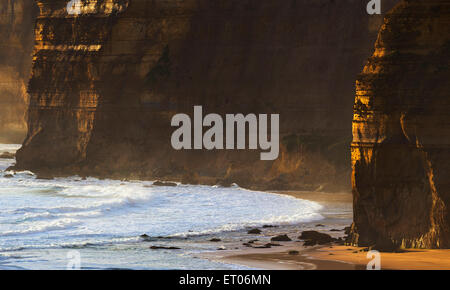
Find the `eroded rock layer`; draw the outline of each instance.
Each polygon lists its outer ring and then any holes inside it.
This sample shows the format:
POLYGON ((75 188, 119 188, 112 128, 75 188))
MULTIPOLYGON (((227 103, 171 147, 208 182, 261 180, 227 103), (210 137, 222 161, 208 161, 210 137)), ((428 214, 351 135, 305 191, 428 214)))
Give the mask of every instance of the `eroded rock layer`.
POLYGON ((450 1, 417 1, 402 1, 386 18, 376 43, 376 51, 369 60, 358 80, 353 126, 353 143, 352 148, 354 211, 353 242, 363 246, 375 245, 382 249, 394 249, 399 247, 434 248, 450 248, 450 75, 449 66, 450 44, 450 1))
POLYGON ((0 3, 0 35, 1 39, 0 44, 0 142, 5 143, 18 143, 22 142, 26 134, 26 119, 25 115, 28 96, 26 90, 26 85, 28 81, 31 70, 31 56, 34 42, 33 31, 35 20, 38 13, 37 5, 34 1, 26 0, 2 0, 0 3))
MULTIPOLYGON (((17 154, 17 167, 58 174, 70 173, 116 177, 183 179, 187 182, 217 183, 227 184, 235 182, 242 186, 284 189, 346 189, 349 174, 348 146, 351 140, 350 128, 355 78, 373 49, 381 17, 366 15, 366 2, 357 0, 334 1, 324 0, 265 0, 166 0, 156 1, 134 0, 81 0, 80 14, 68 14, 66 8, 67 1, 37 0, 41 10, 36 29, 36 42, 33 71, 30 86, 29 131, 23 147, 17 154), (192 114, 194 105, 202 105, 205 113, 279 113, 282 144, 279 158, 274 162, 260 161, 260 152, 244 150, 236 151, 174 151, 169 142, 174 128, 170 127, 171 116, 178 113, 192 114)), ((395 1, 385 1, 385 10, 395 1)))

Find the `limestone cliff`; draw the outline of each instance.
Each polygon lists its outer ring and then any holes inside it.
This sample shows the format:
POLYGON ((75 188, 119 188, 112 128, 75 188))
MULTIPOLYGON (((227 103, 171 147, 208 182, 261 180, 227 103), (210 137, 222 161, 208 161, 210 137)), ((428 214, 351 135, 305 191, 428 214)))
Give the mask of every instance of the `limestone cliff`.
POLYGON ((382 249, 394 249, 400 247, 435 248, 450 248, 450 82, 449 60, 450 50, 450 1, 438 0, 428 1, 403 1, 386 17, 377 41, 375 52, 368 62, 358 80, 353 126, 353 143, 352 147, 354 211, 353 242, 365 246, 375 245, 382 249))
POLYGON ((25 137, 26 133, 26 120, 25 115, 28 96, 26 90, 26 85, 28 81, 31 70, 31 57, 34 41, 33 29, 36 17, 38 13, 37 6, 34 1, 26 0, 2 0, 0 3, 0 35, 1 39, 0 48, 0 142, 7 143, 21 143, 25 137))
MULTIPOLYGON (((165 0, 157 1, 135 0, 82 0, 81 15, 69 15, 66 10, 67 1, 37 0, 41 11, 36 26, 36 43, 32 76, 30 83, 29 131, 23 147, 17 154, 17 167, 58 174, 71 173, 115 177, 183 179, 188 182, 225 183, 235 182, 246 187, 289 189, 344 189, 349 187, 350 163, 347 152, 351 137, 351 110, 353 102, 354 80, 372 50, 382 17, 366 15, 365 1, 355 0, 332 1, 328 0, 216 0, 165 0), (174 151, 170 145, 170 118, 177 113, 192 113, 193 105, 202 105, 206 113, 280 113, 282 149, 279 159, 273 162, 259 161, 259 151, 174 151)), ((395 1, 383 1, 385 10, 395 1)))

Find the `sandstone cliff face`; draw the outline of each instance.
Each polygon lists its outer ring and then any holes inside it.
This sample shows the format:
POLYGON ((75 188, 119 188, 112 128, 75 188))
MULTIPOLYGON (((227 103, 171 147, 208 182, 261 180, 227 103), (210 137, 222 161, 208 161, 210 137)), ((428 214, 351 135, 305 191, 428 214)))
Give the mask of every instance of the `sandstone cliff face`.
POLYGON ((7 143, 21 143, 25 137, 26 133, 26 120, 25 115, 28 96, 26 90, 26 85, 28 81, 31 70, 31 57, 34 41, 33 29, 36 17, 38 13, 37 7, 34 1, 26 0, 2 0, 0 3, 0 35, 1 39, 0 48, 0 142, 7 143))
POLYGON ((386 18, 376 43, 376 51, 369 60, 358 80, 353 128, 353 143, 352 147, 354 211, 353 242, 363 246, 376 245, 384 250, 402 247, 433 248, 450 248, 450 99, 449 66, 450 44, 450 1, 402 1, 386 18))
MULTIPOLYGON (((185 179, 191 182, 216 183, 219 178, 224 183, 235 182, 243 186, 286 189, 346 188, 349 174, 348 146, 351 140, 350 128, 355 78, 373 49, 381 18, 365 14, 365 1, 353 0, 338 1, 278 0, 184 0, 147 1, 141 0, 110 0, 84 1, 85 13, 78 16, 67 14, 65 1, 43 0, 38 2, 41 12, 36 29, 36 43, 32 76, 30 83, 29 131, 23 147, 17 154, 17 167, 60 174, 67 173, 120 177, 185 179), (259 151, 174 151, 170 144, 170 118, 177 113, 192 113, 193 105, 202 105, 205 113, 280 113, 282 148, 280 158, 273 162, 259 161, 259 151)), ((386 9, 395 1, 384 1, 386 9)))

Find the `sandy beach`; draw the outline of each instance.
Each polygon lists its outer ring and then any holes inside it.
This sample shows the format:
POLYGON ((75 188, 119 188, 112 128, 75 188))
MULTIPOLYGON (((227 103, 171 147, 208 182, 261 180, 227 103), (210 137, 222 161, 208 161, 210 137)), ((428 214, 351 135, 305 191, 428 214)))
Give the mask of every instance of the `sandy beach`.
MULTIPOLYGON (((283 246, 266 249, 258 249, 252 248, 227 251, 220 251, 203 254, 202 257, 225 263, 236 264, 259 269, 276 270, 365 270, 371 259, 368 255, 367 249, 355 247, 336 245, 305 247, 301 241, 279 243, 283 246)), ((410 249, 397 253, 380 253, 380 264, 382 270, 450 270, 450 249, 423 250, 421 249, 410 249)), ((351 194, 345 193, 294 192, 276 192, 279 194, 284 194, 299 198, 318 202, 324 206, 324 208, 331 207, 341 204, 351 204, 352 198, 351 194)), ((331 218, 327 218, 320 223, 327 227, 329 222, 336 222, 331 218)), ((321 231, 319 227, 316 231, 321 231)), ((342 231, 339 235, 343 236, 342 231)))
MULTIPOLYGON (((282 249, 253 250, 231 251, 223 253, 208 254, 209 258, 227 263, 242 265, 255 268, 269 270, 363 270, 367 269, 367 264, 370 260, 363 248, 350 247, 346 246, 324 246, 305 248, 301 245, 288 245, 282 249), (299 253, 294 255, 290 254, 291 250, 299 253)), ((450 270, 450 250, 431 250, 411 249, 401 253, 381 253, 381 258, 380 262, 382 270, 450 270)))

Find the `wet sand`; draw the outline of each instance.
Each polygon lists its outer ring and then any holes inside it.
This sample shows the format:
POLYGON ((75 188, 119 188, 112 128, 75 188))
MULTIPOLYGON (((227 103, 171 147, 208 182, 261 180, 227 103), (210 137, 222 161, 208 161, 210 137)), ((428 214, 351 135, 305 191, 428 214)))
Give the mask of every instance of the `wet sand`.
MULTIPOLYGON (((429 250, 415 249, 411 249, 398 253, 380 253, 380 263, 381 269, 392 270, 450 270, 450 249, 433 249, 429 250)), ((367 257, 367 252, 360 251, 362 248, 349 247, 345 246, 337 246, 330 249, 326 247, 313 251, 310 255, 313 259, 330 260, 342 261, 358 265, 363 265, 365 270, 367 264, 371 259, 367 257)))
POLYGON ((288 195, 297 198, 313 201, 317 202, 326 206, 330 204, 341 203, 352 204, 353 198, 351 193, 333 193, 315 192, 293 191, 272 191, 277 194, 288 195))
MULTIPOLYGON (((244 250, 239 253, 226 253, 220 259, 217 255, 215 260, 228 263, 269 270, 363 270, 367 269, 367 264, 372 260, 362 248, 343 246, 329 246, 310 248, 303 248, 301 245, 296 247, 272 250, 255 252, 248 250, 244 250), (300 253, 297 255, 289 255, 290 250, 295 250, 300 253)), ((413 249, 398 253, 380 253, 380 264, 381 270, 450 270, 450 250, 445 249, 439 250, 427 250, 413 249)))
MULTIPOLYGON (((229 251, 220 251, 203 254, 202 257, 225 263, 236 264, 258 269, 277 270, 365 270, 368 264, 372 259, 364 249, 360 248, 345 246, 327 246, 303 247, 303 243, 298 241, 280 243, 283 247, 276 247, 268 249, 256 249, 252 248, 229 251)), ((412 249, 397 253, 380 253, 380 265, 382 270, 433 270, 450 269, 450 249, 436 250, 428 250, 412 249)), ((326 208, 352 204, 352 195, 348 193, 291 192, 276 192, 276 193, 289 195, 294 197, 318 202, 326 208)), ((325 218, 321 223, 325 226, 334 220, 325 218)), ((342 218, 348 219, 348 213, 345 213, 342 218)))
POLYGON ((303 248, 300 242, 297 246, 292 243, 283 243, 284 247, 280 248, 262 249, 248 249, 236 251, 223 251, 203 254, 201 258, 205 258, 225 263, 246 266, 251 268, 269 270, 353 270, 357 269, 358 265, 343 261, 337 261, 311 257, 311 254, 315 253, 319 248, 303 248), (294 254, 289 253, 293 251, 299 252, 294 254))

